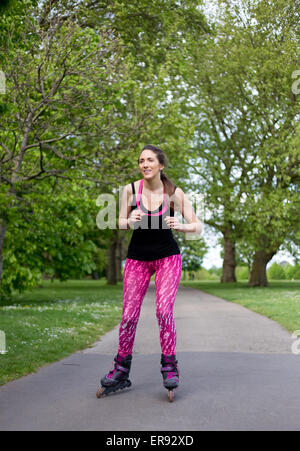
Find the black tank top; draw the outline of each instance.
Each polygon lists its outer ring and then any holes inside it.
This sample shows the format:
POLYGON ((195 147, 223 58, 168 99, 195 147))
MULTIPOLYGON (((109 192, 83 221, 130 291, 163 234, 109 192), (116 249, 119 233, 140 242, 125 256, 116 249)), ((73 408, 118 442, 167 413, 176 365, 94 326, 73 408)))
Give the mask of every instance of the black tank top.
POLYGON ((130 241, 126 258, 147 261, 159 259, 176 254, 181 254, 176 240, 174 239, 172 231, 163 219, 167 216, 174 216, 174 208, 171 208, 168 204, 166 194, 164 187, 164 199, 160 207, 155 210, 149 211, 142 203, 141 195, 144 179, 141 179, 139 186, 139 191, 136 196, 135 191, 134 182, 131 183, 132 187, 133 197, 131 205, 131 211, 138 208, 145 214, 142 216, 141 221, 135 222, 133 233, 130 241))

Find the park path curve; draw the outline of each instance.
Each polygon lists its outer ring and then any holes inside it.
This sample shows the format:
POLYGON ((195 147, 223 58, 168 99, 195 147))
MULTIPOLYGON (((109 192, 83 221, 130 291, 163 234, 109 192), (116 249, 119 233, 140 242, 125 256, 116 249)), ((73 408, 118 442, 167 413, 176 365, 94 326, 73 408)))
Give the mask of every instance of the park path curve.
POLYGON ((132 387, 99 400, 95 395, 99 380, 111 367, 118 342, 118 326, 104 336, 91 347, 53 364, 48 365, 37 372, 0 387, 0 430, 82 430, 123 431, 190 431, 213 430, 300 430, 300 392, 299 387, 300 357, 291 353, 292 336, 279 324, 241 306, 189 287, 179 287, 175 304, 175 319, 177 331, 177 356, 181 373, 180 386, 175 393, 175 403, 168 403, 167 392, 163 387, 160 371, 160 348, 158 328, 155 316, 155 282, 151 282, 143 304, 135 342, 131 374, 132 387))

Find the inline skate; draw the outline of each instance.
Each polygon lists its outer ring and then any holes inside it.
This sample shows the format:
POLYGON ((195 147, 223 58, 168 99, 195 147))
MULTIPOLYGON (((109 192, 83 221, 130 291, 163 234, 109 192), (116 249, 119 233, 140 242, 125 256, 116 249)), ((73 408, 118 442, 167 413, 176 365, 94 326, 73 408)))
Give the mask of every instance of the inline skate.
POLYGON ((110 370, 108 374, 101 379, 101 386, 98 390, 96 396, 100 399, 103 395, 107 395, 112 392, 126 388, 131 386, 131 382, 128 378, 131 366, 132 355, 128 355, 124 358, 119 356, 119 353, 114 359, 114 369, 110 370))
POLYGON ((179 370, 177 365, 178 361, 176 359, 176 355, 167 355, 161 354, 161 371, 163 378, 163 383, 164 387, 168 389, 168 397, 170 402, 173 402, 174 398, 174 389, 178 388, 179 382, 179 370))

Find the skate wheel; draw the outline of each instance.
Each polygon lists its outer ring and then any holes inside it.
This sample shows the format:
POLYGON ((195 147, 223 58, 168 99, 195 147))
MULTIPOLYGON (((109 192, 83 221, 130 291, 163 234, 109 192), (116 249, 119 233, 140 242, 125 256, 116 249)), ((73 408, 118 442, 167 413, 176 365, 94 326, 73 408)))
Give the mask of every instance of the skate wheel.
POLYGON ((102 388, 99 388, 96 394, 96 395, 98 399, 101 398, 102 395, 105 389, 105 387, 100 387, 102 388))
POLYGON ((169 390, 168 393, 168 397, 170 402, 173 402, 174 400, 174 394, 173 390, 169 390))

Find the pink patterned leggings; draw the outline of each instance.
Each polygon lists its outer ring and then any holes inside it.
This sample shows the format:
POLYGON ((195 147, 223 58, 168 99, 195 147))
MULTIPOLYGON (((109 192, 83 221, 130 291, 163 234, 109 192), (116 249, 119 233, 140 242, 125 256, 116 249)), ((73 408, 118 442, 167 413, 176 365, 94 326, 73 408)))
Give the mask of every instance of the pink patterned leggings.
POLYGON ((119 331, 119 344, 118 353, 124 356, 132 353, 138 320, 139 320, 142 303, 148 288, 151 276, 155 271, 156 303, 156 315, 158 322, 160 333, 160 340, 162 353, 168 355, 174 355, 176 352, 176 329, 173 314, 173 310, 175 299, 181 276, 182 263, 181 254, 176 254, 164 258, 150 261, 142 261, 127 258, 125 263, 123 279, 123 311, 119 331))

